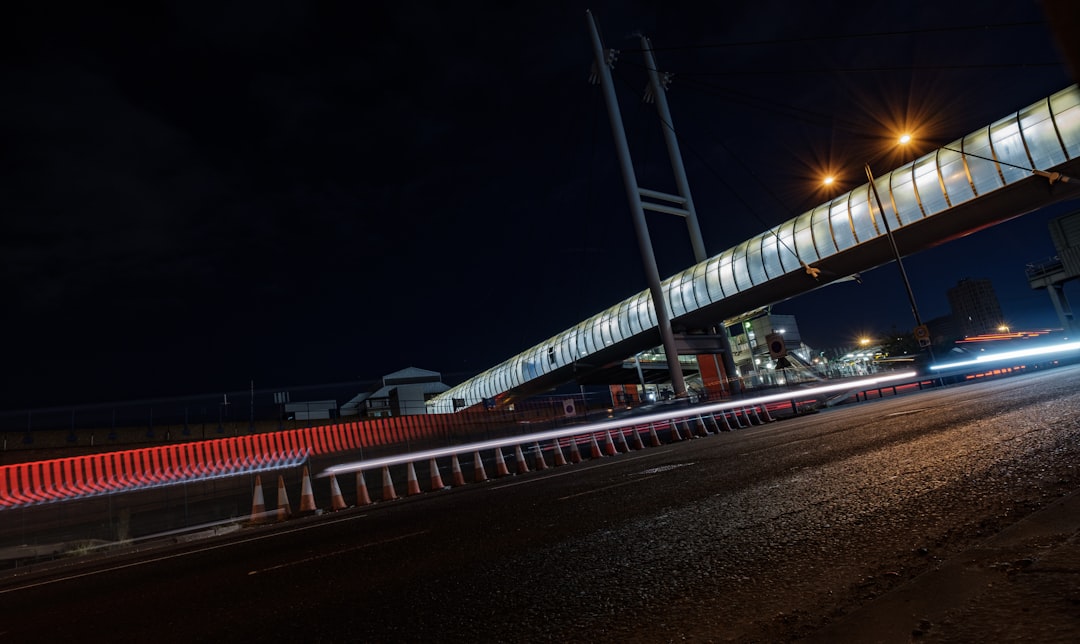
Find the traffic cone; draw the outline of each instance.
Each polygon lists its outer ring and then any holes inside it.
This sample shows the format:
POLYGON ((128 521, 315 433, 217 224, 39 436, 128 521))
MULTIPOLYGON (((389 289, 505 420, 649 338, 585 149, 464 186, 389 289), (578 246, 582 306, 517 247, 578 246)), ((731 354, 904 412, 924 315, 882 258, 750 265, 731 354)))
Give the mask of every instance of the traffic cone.
POLYGON ((455 453, 451 460, 452 472, 452 485, 455 487, 460 487, 465 485, 465 484, 458 457, 455 453))
MULTIPOLYGON (((722 410, 719 414, 721 421, 722 419, 723 427, 721 427, 721 431, 734 431, 728 419, 727 414, 722 410)), ((715 414, 714 417, 715 420, 715 414)))
POLYGON ((695 423, 697 428, 697 435, 701 437, 705 437, 710 434, 700 414, 696 419, 695 423))
POLYGON ((730 413, 735 422, 736 428, 741 429, 745 427, 742 422, 736 409, 731 409, 730 413))
POLYGON ((689 421, 683 419, 675 423, 681 423, 681 433, 689 439, 697 438, 690 426, 689 421))
POLYGON ((335 475, 331 474, 330 477, 331 499, 331 511, 337 511, 345 509, 347 506, 344 500, 335 475))
POLYGON ((765 422, 774 422, 775 420, 771 415, 768 409, 767 405, 763 404, 760 406, 761 410, 764 417, 765 422))
POLYGON ((518 474, 524 474, 530 471, 523 455, 520 445, 515 445, 515 457, 518 474))
POLYGON ((389 466, 383 466, 382 471, 382 477, 383 487, 382 500, 385 501, 394 500, 398 499, 389 470, 389 466))
POLYGON ((673 421, 670 421, 669 424, 671 431, 671 436, 672 442, 679 442, 683 440, 683 438, 680 433, 677 423, 673 421))
POLYGON ((497 477, 501 477, 509 475, 509 473, 500 447, 495 447, 495 458, 497 470, 496 475, 497 477))
POLYGON ((545 470, 549 467, 546 462, 541 448, 538 442, 535 442, 533 448, 535 450, 536 458, 536 470, 541 471, 545 470))
POLYGON ((618 453, 612 437, 611 430, 608 430, 605 434, 605 443, 604 450, 607 455, 612 456, 618 453))
POLYGON ((753 413, 754 424, 759 425, 765 424, 759 415, 756 406, 750 406, 749 410, 753 413))
POLYGON ((594 434, 590 434, 590 453, 592 459, 598 459, 602 457, 602 454, 599 446, 594 432, 594 434))
POLYGON ((416 474, 414 464, 410 461, 407 465, 407 495, 411 496, 416 495, 421 493, 416 474))
POLYGON ((617 433, 618 438, 620 443, 621 443, 622 453, 627 453, 630 451, 630 447, 626 440, 625 431, 620 429, 617 433))
POLYGON ((440 472, 435 458, 431 458, 429 464, 431 472, 431 490, 441 490, 446 488, 442 480, 440 472))
POLYGON ((278 480, 278 510, 278 520, 285 520, 289 518, 292 513, 288 498, 283 476, 279 475, 278 480))
POLYGON ((650 423, 649 428, 650 439, 650 443, 652 447, 657 447, 661 446, 661 442, 655 430, 654 424, 650 423))
POLYGON ((633 430, 633 439, 632 441, 633 445, 633 449, 638 450, 644 449, 644 444, 642 440, 640 431, 639 427, 635 426, 633 430))
POLYGON ((302 485, 301 498, 299 510, 299 514, 314 513, 317 511, 310 479, 308 467, 304 466, 302 470, 302 485))
POLYGON ((253 500, 250 521, 253 523, 260 523, 264 519, 266 510, 260 475, 256 474, 254 484, 253 500))
POLYGON ((582 457, 578 446, 576 437, 570 437, 570 462, 576 464, 582 462, 582 457))
POLYGON ((479 451, 475 451, 474 454, 474 482, 483 482, 488 480, 479 451))
POLYGON ((356 480, 357 500, 357 506, 363 506, 369 505, 372 503, 362 470, 357 472, 356 480))
POLYGON ((558 439, 553 439, 554 465, 557 466, 563 466, 567 464, 567 462, 562 450, 558 439))

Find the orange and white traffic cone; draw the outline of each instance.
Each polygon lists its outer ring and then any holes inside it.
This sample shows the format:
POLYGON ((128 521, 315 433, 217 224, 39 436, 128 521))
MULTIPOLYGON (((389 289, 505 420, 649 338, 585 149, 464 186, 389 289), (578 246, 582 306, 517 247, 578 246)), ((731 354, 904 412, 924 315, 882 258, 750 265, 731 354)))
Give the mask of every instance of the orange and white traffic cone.
POLYGON ((283 476, 279 475, 278 480, 278 497, 277 506, 278 520, 286 520, 292 515, 291 506, 290 506, 283 476))
POLYGON ((699 437, 705 437, 710 434, 701 416, 700 415, 696 417, 696 432, 699 437))
POLYGON ((661 446, 661 442, 655 430, 655 425, 652 423, 650 423, 649 428, 650 439, 650 443, 652 447, 657 447, 661 446))
POLYGON ((304 466, 302 470, 302 485, 301 498, 299 510, 299 514, 311 514, 317 511, 310 479, 308 467, 304 466))
POLYGON ((410 461, 407 465, 407 495, 410 496, 417 495, 421 493, 416 474, 414 464, 410 461))
POLYGON ((431 458, 429 463, 431 474, 431 488, 433 491, 447 488, 444 484, 435 458, 431 458))
POLYGON ((760 405, 761 409, 765 422, 774 422, 775 420, 771 415, 766 404, 760 405))
POLYGON ((590 451, 592 459, 598 459, 602 457, 602 453, 597 441, 595 434, 590 434, 590 451))
POLYGON ((474 454, 474 482, 483 482, 489 480, 478 450, 474 454))
POLYGON ((538 442, 535 442, 533 448, 535 450, 536 460, 536 470, 541 471, 545 470, 549 467, 546 462, 541 448, 538 442))
POLYGON ((678 426, 675 421, 669 421, 669 425, 671 432, 671 436, 672 442, 678 442, 684 440, 681 434, 678 426))
POLYGON ((567 462, 560 445, 559 439, 553 439, 554 466, 563 466, 567 464, 567 462))
POLYGON ((634 426, 632 434, 632 446, 634 450, 640 450, 644 449, 644 444, 641 437, 640 429, 638 426, 634 426))
POLYGON ((678 425, 680 430, 680 435, 686 439, 689 440, 696 438, 690 426, 689 422, 684 419, 680 419, 682 420, 675 421, 674 424, 678 425))
POLYGON ((452 479, 452 485, 455 487, 460 487, 465 485, 464 478, 460 466, 458 456, 454 454, 451 461, 452 479))
POLYGON ((622 453, 627 453, 631 450, 626 438, 625 430, 621 429, 617 431, 618 440, 621 446, 622 453))
POLYGON ((570 462, 574 464, 582 462, 582 457, 577 442, 576 437, 570 437, 570 462))
POLYGON ((345 509, 347 506, 344 500, 335 475, 331 474, 330 477, 331 499, 331 511, 337 511, 345 509))
POLYGON ((382 500, 385 501, 394 500, 398 499, 389 470, 389 466, 383 466, 382 471, 382 477, 383 487, 382 500))
POLYGON ((530 471, 523 455, 520 445, 515 445, 515 456, 517 472, 519 474, 524 474, 530 471))
POLYGON ((617 449, 613 440, 611 430, 608 430, 605 434, 605 443, 604 448, 605 454, 609 456, 613 456, 618 453, 617 449))
POLYGON ((356 479, 357 501, 357 506, 364 506, 369 505, 372 503, 368 489, 362 471, 357 471, 356 479))
POLYGON ((259 523, 264 520, 266 511, 263 490, 260 475, 256 474, 254 484, 253 500, 250 521, 252 523, 259 523))
POLYGON ((497 477, 503 477, 509 475, 509 473, 500 447, 495 447, 495 459, 497 471, 496 474, 497 477))

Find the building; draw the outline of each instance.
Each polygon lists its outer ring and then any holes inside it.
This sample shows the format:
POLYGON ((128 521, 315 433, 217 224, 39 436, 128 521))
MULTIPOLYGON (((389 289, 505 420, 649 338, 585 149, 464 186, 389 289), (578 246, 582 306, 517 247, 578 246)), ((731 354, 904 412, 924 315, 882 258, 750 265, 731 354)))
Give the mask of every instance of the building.
POLYGON ((438 394, 447 391, 450 387, 442 382, 440 373, 412 367, 386 375, 381 380, 381 386, 374 390, 357 395, 340 407, 340 416, 359 416, 363 418, 373 418, 412 415, 422 415, 427 413, 426 401, 438 394))
POLYGON ((761 309, 724 322, 729 336, 737 375, 747 387, 780 384, 794 377, 801 379, 795 372, 807 372, 813 361, 810 348, 803 344, 795 316, 772 314, 770 309, 761 309), (779 363, 777 356, 770 348, 769 337, 781 338, 783 350, 786 354, 786 363, 779 363))
POLYGON ((1004 319, 999 302, 990 280, 964 278, 955 287, 948 289, 947 295, 958 332, 964 336, 980 335, 996 331, 1004 319))

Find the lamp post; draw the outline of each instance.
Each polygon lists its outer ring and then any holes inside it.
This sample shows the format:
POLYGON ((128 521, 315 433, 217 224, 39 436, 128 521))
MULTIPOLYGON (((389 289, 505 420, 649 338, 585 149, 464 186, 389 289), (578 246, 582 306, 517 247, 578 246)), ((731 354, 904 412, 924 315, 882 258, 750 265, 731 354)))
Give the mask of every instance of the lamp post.
MULTIPOLYGON (((865 170, 885 231, 887 237, 904 285, 916 325, 917 333, 921 330, 925 332, 914 294, 900 255, 896 242, 888 222, 888 218, 876 187, 875 180, 870 165, 866 162, 865 170)), ((931 360, 934 360, 934 354, 931 346, 927 345, 931 360)))

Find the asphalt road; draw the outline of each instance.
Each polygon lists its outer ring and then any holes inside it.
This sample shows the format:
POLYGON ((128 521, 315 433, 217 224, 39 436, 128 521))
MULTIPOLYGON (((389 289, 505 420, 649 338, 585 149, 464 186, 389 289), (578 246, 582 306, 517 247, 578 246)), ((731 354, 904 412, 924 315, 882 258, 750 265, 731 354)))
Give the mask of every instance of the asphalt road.
POLYGON ((54 577, 0 581, 0 641, 335 641, 538 642, 793 641, 842 624, 844 616, 1080 487, 1080 367, 1071 366, 842 407, 777 423, 603 459, 241 532, 234 538, 211 539, 71 568, 54 577))

